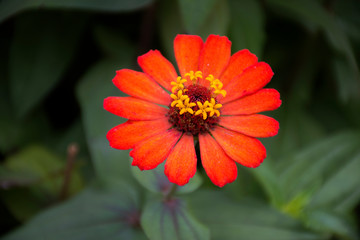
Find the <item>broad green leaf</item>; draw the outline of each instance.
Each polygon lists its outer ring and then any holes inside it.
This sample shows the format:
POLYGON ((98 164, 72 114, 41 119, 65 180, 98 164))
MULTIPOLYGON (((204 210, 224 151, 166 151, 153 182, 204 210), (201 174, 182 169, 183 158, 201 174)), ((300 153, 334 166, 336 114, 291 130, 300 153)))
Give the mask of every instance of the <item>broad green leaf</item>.
POLYGON ((63 75, 69 65, 74 54, 82 32, 84 24, 84 17, 79 18, 74 15, 56 14, 44 14, 25 14, 15 20, 14 36, 10 51, 9 66, 9 74, 11 98, 15 112, 18 117, 23 117, 47 95, 56 85, 63 75))
POLYGON ((227 0, 217 0, 215 5, 212 9, 212 11, 204 23, 199 29, 196 33, 197 35, 201 36, 204 40, 211 34, 222 35, 226 35, 230 22, 230 15, 229 8, 227 0))
POLYGON ((199 191, 189 196, 188 200, 190 210, 207 226, 211 229, 211 239, 217 240, 218 239, 236 240, 240 239, 263 240, 286 240, 290 239, 307 240, 315 240, 324 239, 319 235, 308 231, 302 228, 299 222, 289 217, 266 205, 253 199, 245 199, 236 202, 228 198, 222 192, 208 191, 199 191))
MULTIPOLYGON (((2 198, 13 213, 19 220, 25 220, 41 209, 42 206, 53 203, 60 200, 60 195, 64 182, 64 177, 65 161, 42 147, 34 145, 29 147, 14 155, 6 159, 3 169, 0 173, 1 185, 4 190, 2 193, 2 198), (29 204, 24 204, 23 199, 21 195, 27 196, 29 204)), ((82 188, 83 184, 81 176, 73 169, 70 180, 70 184, 67 190, 67 196, 77 193, 82 188)))
POLYGON ((358 1, 356 0, 349 0, 345 1, 337 1, 333 3, 332 8, 336 16, 338 16, 339 20, 340 23, 342 27, 347 33, 349 37, 349 38, 353 38, 354 42, 356 41, 359 42, 360 38, 360 20, 358 16, 358 14, 360 11, 360 5, 358 1))
POLYGON ((227 0, 187 0, 178 0, 180 8, 181 18, 185 29, 187 33, 192 34, 200 35, 205 40, 209 34, 215 34, 224 35, 226 32, 230 21, 228 5, 227 0))
MULTIPOLYGON (((299 107, 296 103, 284 101, 281 107, 273 114, 275 119, 280 122, 280 127, 278 135, 272 138, 264 139, 263 141, 265 145, 270 156, 274 159, 279 159, 285 157, 290 156, 296 153, 300 147, 301 148, 320 139, 324 136, 324 131, 322 126, 313 116, 308 114, 303 108, 299 107)), ((289 167, 288 161, 281 161, 279 162, 289 167)))
POLYGON ((162 53, 175 65, 173 66, 178 67, 175 63, 175 58, 173 46, 173 41, 177 34, 184 32, 184 28, 182 23, 180 10, 178 4, 174 4, 174 1, 164 0, 159 1, 159 7, 157 11, 159 16, 157 20, 159 27, 160 37, 163 47, 166 50, 162 53))
POLYGON ((231 20, 229 32, 233 43, 233 47, 231 48, 238 50, 243 49, 247 49, 256 54, 260 58, 262 54, 263 50, 263 46, 265 42, 265 24, 264 13, 263 9, 258 0, 230 0, 229 5, 231 16, 231 20))
POLYGON ((123 37, 118 29, 112 29, 108 27, 106 27, 102 25, 97 25, 94 30, 94 35, 100 47, 106 56, 116 60, 122 61, 126 61, 126 59, 124 59, 124 55, 127 57, 134 54, 135 50, 132 44, 123 37), (125 50, 125 55, 124 53, 125 50))
POLYGON ((267 195, 270 201, 273 206, 280 206, 283 204, 284 200, 284 193, 281 188, 281 185, 278 179, 278 175, 277 174, 273 168, 272 163, 272 159, 268 157, 267 157, 265 161, 257 168, 250 172, 256 177, 256 179, 259 181, 267 195))
POLYGON ((60 1, 54 0, 4 0, 0 2, 0 22, 6 19, 19 12, 29 9, 45 8, 54 9, 75 9, 86 10, 99 11, 112 12, 129 11, 141 8, 147 6, 153 1, 151 0, 94 0, 90 1, 86 0, 64 0, 60 1))
POLYGON ((284 183, 285 190, 288 196, 294 196, 305 189, 311 189, 317 186, 318 187, 328 179, 329 175, 337 169, 339 169, 339 164, 344 164, 344 160, 346 161, 353 154, 355 150, 359 148, 359 134, 356 132, 345 132, 319 142, 306 149, 298 154, 293 158, 287 160, 288 168, 281 170, 280 182, 284 183))
POLYGON ((8 112, 3 112, 1 108, 0 111, 5 114, 0 118, 0 150, 4 153, 10 153, 15 150, 29 144, 33 144, 35 142, 42 142, 46 141, 49 136, 49 133, 52 131, 50 122, 44 111, 39 110, 34 112, 31 117, 22 119, 18 119, 12 115, 12 111, 8 112))
POLYGON ((307 215, 307 223, 308 227, 317 231, 326 232, 339 236, 343 239, 359 239, 355 228, 355 224, 348 221, 345 217, 331 211, 318 210, 309 211, 307 215))
POLYGON ((346 58, 339 56, 335 56, 332 61, 332 66, 334 70, 334 75, 336 79, 338 82, 339 90, 339 94, 341 98, 341 99, 346 100, 349 98, 349 95, 353 96, 357 99, 354 100, 359 100, 360 98, 358 93, 360 92, 360 87, 359 83, 360 79, 358 75, 359 73, 355 71, 353 71, 352 66, 348 63, 346 58), (359 81, 354 81, 354 80, 358 80, 359 81))
POLYGON ((147 236, 150 240, 170 240, 177 239, 190 240, 194 239, 199 240, 206 239, 210 239, 210 231, 188 212, 184 203, 178 199, 172 199, 167 201, 157 200, 149 201, 145 206, 141 219, 141 224, 147 236))
POLYGON ((34 183, 39 179, 37 175, 37 174, 27 171, 18 171, 9 169, 3 166, 0 166, 0 189, 5 189, 5 190, 10 188, 17 187, 28 186, 34 183))
POLYGON ((334 49, 336 55, 340 53, 341 56, 346 59, 345 67, 347 71, 351 71, 351 74, 346 74, 351 76, 350 80, 345 81, 351 84, 343 84, 343 75, 338 74, 339 71, 344 72, 344 70, 338 68, 344 68, 343 64, 334 68, 336 80, 340 89, 339 93, 342 100, 346 101, 352 98, 358 98, 358 91, 360 90, 360 86, 359 82, 360 76, 354 52, 346 35, 334 16, 333 16, 322 7, 319 2, 310 0, 297 1, 293 0, 284 1, 280 0, 267 0, 275 9, 280 10, 288 17, 294 19, 307 27, 312 31, 315 29, 320 29, 327 35, 327 39, 334 49))
MULTIPOLYGON (((310 204, 314 207, 315 206, 328 206, 334 208, 335 206, 335 210, 348 211, 354 208, 360 199, 360 192, 357 190, 360 183, 360 145, 358 142, 357 147, 357 151, 349 157, 344 157, 341 163, 337 165, 336 171, 331 172, 331 175, 313 197, 310 204)), ((360 141, 360 137, 358 141, 360 141)))
MULTIPOLYGON (((141 185, 150 191, 156 193, 161 193, 165 195, 170 191, 174 184, 170 182, 164 173, 164 167, 165 163, 161 163, 157 168, 150 170, 140 171, 137 167, 131 166, 131 169, 134 176, 141 185)), ((190 179, 189 183, 183 186, 176 186, 176 193, 189 193, 194 191, 199 188, 203 180, 197 172, 194 177, 190 179)))
POLYGON ((41 141, 42 138, 51 131, 49 121, 43 112, 37 111, 31 117, 24 119, 19 119, 14 116, 15 110, 12 105, 10 91, 10 85, 8 73, 9 65, 9 60, 6 56, 10 54, 11 38, 0 37, 0 56, 5 56, 0 58, 0 111, 1 115, 0 120, 0 151, 4 156, 27 144, 32 143, 35 141, 41 141))
POLYGON ((106 97, 124 95, 112 83, 112 79, 115 75, 116 70, 129 66, 133 56, 124 48, 123 60, 119 61, 111 60, 104 60, 98 63, 89 70, 81 80, 77 88, 77 97, 80 103, 82 117, 88 146, 97 176, 103 180, 107 180, 125 178, 130 176, 130 172, 128 164, 128 151, 124 151, 116 150, 110 147, 106 135, 109 130, 117 125, 125 122, 125 119, 116 116, 104 110, 103 106, 103 102, 106 97))
POLYGON ((128 184, 122 183, 118 183, 112 188, 102 189, 98 187, 92 187, 87 189, 72 199, 55 207, 49 209, 39 214, 19 229, 3 238, 5 240, 34 239, 63 240, 63 239, 74 240, 86 239, 91 240, 105 239, 109 240, 116 239, 127 239, 131 240, 146 239, 142 232, 139 231, 139 208, 138 197, 128 184))
POLYGON ((211 17, 218 17, 215 15, 211 14, 218 0, 178 0, 179 5, 180 7, 181 17, 184 24, 184 26, 186 30, 189 34, 195 34, 199 32, 201 27, 205 24, 207 19, 211 17))

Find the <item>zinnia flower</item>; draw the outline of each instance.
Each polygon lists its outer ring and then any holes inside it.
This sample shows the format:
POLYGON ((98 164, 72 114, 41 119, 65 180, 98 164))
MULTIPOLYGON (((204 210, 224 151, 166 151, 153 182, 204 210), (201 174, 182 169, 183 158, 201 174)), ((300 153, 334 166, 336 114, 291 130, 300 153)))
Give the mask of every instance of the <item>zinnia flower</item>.
POLYGON ((278 132, 279 124, 275 119, 256 113, 277 109, 281 104, 279 93, 274 89, 262 89, 274 75, 268 63, 259 62, 256 56, 247 50, 241 50, 231 56, 231 42, 225 37, 210 35, 205 42, 197 35, 177 35, 174 41, 174 51, 180 75, 178 75, 173 65, 156 50, 152 50, 138 58, 138 63, 144 72, 124 69, 117 71, 113 83, 130 97, 109 97, 104 100, 104 107, 107 111, 130 120, 111 129, 107 135, 111 147, 118 149, 134 149, 129 153, 133 159, 132 166, 138 166, 142 171, 155 168, 166 159, 165 174, 171 182, 180 185, 186 184, 196 171, 198 157, 200 157, 202 165, 212 182, 220 187, 237 179, 237 163, 249 167, 258 167, 266 156, 266 150, 258 138, 275 136, 278 132), (200 153, 197 157, 195 147, 199 143, 200 153))

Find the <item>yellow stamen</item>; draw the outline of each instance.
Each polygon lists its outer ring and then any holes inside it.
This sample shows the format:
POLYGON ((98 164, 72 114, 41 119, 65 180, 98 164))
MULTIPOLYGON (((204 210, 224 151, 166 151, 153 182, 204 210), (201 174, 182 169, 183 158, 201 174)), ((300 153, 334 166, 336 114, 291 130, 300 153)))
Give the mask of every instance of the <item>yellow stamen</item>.
POLYGON ((203 119, 206 120, 207 116, 207 114, 206 109, 209 103, 210 102, 206 101, 205 102, 203 105, 202 103, 198 101, 197 103, 199 110, 196 111, 195 114, 196 115, 202 114, 203 115, 203 119))
POLYGON ((172 92, 170 96, 173 100, 171 103, 171 107, 177 107, 179 110, 179 114, 182 115, 187 112, 193 115, 200 115, 201 113, 203 119, 205 120, 215 115, 218 117, 221 115, 219 110, 222 106, 222 104, 216 104, 215 98, 219 93, 225 97, 226 91, 221 88, 223 88, 223 83, 219 79, 215 79, 213 75, 209 74, 205 79, 210 82, 210 90, 212 90, 212 97, 210 101, 206 101, 202 104, 200 101, 194 102, 190 102, 189 96, 185 94, 188 90, 184 83, 188 81, 185 77, 191 80, 195 85, 199 78, 203 78, 201 71, 191 71, 186 73, 183 78, 179 76, 176 80, 171 82, 172 88, 172 92), (194 113, 193 107, 197 106, 198 110, 194 113))
POLYGON ((194 112, 192 108, 190 108, 197 105, 194 103, 190 103, 190 99, 188 97, 186 100, 185 98, 184 105, 182 105, 182 107, 180 111, 180 115, 185 114, 183 113, 189 112, 190 114, 194 114, 194 112))
POLYGON ((178 77, 177 78, 176 82, 174 81, 171 82, 171 85, 175 86, 172 89, 172 93, 174 93, 178 90, 183 90, 184 88, 183 82, 184 83, 188 80, 184 79, 183 80, 180 76, 178 77))
POLYGON ((212 97, 210 103, 208 103, 208 106, 205 110, 208 112, 210 112, 209 115, 211 117, 215 114, 216 114, 218 118, 220 115, 220 113, 218 109, 222 107, 222 104, 216 104, 214 97, 213 99, 212 97))
POLYGON ((189 76, 190 80, 194 83, 196 83, 199 77, 200 78, 202 79, 203 78, 202 76, 202 72, 200 71, 195 71, 197 72, 191 71, 190 72, 185 74, 184 76, 187 77, 185 76, 189 76))
POLYGON ((206 80, 210 81, 210 87, 213 88, 214 88, 213 94, 214 93, 216 97, 219 94, 223 95, 224 98, 226 95, 226 91, 222 89, 223 85, 221 81, 219 79, 215 79, 213 75, 211 74, 209 74, 207 78, 206 76, 206 80))
POLYGON ((171 107, 175 107, 173 106, 178 105, 180 106, 183 105, 183 101, 189 97, 186 95, 182 95, 183 91, 182 93, 182 90, 179 90, 177 94, 178 95, 173 94, 169 95, 175 100, 171 103, 171 107))

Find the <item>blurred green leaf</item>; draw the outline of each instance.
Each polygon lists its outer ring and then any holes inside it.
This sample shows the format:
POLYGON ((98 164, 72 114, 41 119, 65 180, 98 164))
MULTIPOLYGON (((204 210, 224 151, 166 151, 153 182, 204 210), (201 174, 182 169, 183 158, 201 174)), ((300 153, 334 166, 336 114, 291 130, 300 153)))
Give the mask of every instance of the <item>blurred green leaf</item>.
MULTIPOLYGON (((268 150, 269 155, 274 159, 279 159, 285 157, 290 156, 296 153, 299 149, 304 147, 322 138, 325 135, 322 124, 318 121, 303 108, 298 106, 297 103, 284 101, 282 105, 279 110, 277 110, 275 117, 279 122, 280 126, 279 132, 277 136, 273 138, 263 139, 263 141, 266 146, 268 150)), ((288 166, 288 161, 278 161, 287 166, 288 166)))
POLYGON ((360 89, 360 76, 354 52, 346 35, 334 16, 327 12, 325 8, 321 6, 319 2, 310 0, 297 1, 293 0, 284 1, 280 0, 267 0, 274 8, 288 17, 295 20, 309 28, 312 31, 317 28, 322 30, 326 35, 329 42, 335 51, 335 58, 338 53, 347 62, 340 65, 342 66, 336 66, 334 70, 336 80, 339 87, 339 95, 343 101, 347 101, 351 98, 358 98, 358 93, 360 89), (338 74, 339 68, 345 68, 352 73, 346 75, 352 77, 349 79, 344 79, 345 76, 338 74), (349 84, 342 84, 344 80, 349 84))
POLYGON ((172 199, 164 201, 158 200, 149 201, 145 206, 141 219, 141 224, 147 236, 152 240, 183 239, 190 240, 195 239, 199 240, 206 239, 210 239, 209 229, 197 221, 187 210, 183 202, 178 199, 172 199))
POLYGON ((332 2, 332 9, 335 13, 335 15, 339 17, 339 21, 342 27, 347 33, 350 38, 353 38, 354 41, 359 42, 360 38, 360 18, 359 20, 360 5, 358 1, 356 0, 349 0, 345 1, 338 1, 332 2))
POLYGON ((9 153, 28 144, 32 144, 35 142, 44 141, 44 139, 49 138, 49 134, 51 131, 51 124, 45 113, 41 110, 35 111, 33 115, 28 119, 16 119, 12 114, 11 108, 8 112, 3 112, 4 109, 0 109, 1 112, 5 114, 0 118, 0 151, 4 153, 9 153))
POLYGON ((203 222, 211 229, 211 239, 217 240, 218 239, 236 240, 240 239, 263 240, 286 240, 290 239, 305 240, 314 240, 325 239, 320 235, 304 230, 297 221, 283 214, 268 206, 253 199, 244 199, 238 202, 233 201, 220 192, 212 191, 198 191, 188 197, 190 210, 203 222))
POLYGON ((112 29, 108 27, 101 25, 97 25, 94 30, 94 35, 100 47, 106 56, 116 60, 123 61, 129 61, 129 59, 127 60, 124 58, 134 55, 135 51, 133 44, 126 40, 121 33, 116 29, 112 29), (124 53, 125 50, 125 55, 124 53))
POLYGON ((272 159, 268 157, 267 157, 265 161, 257 168, 253 171, 250 172, 256 177, 256 179, 259 181, 267 195, 270 201, 273 206, 281 206, 284 202, 284 193, 278 180, 278 176, 273 168, 272 164, 272 159))
POLYGON ((215 17, 211 14, 214 8, 216 3, 219 0, 178 0, 178 3, 180 7, 180 9, 182 21, 186 30, 189 34, 196 34, 205 23, 207 19, 211 16, 211 17, 215 17))
MULTIPOLYGON (((170 182, 164 173, 164 168, 165 162, 154 169, 150 170, 141 171, 138 167, 131 166, 131 169, 134 176, 141 185, 150 191, 156 193, 161 193, 165 195, 170 191, 174 184, 170 182)), ((199 188, 202 182, 202 179, 198 173, 194 175, 194 177, 190 179, 189 183, 183 186, 177 186, 176 193, 189 193, 194 191, 199 188)))
POLYGON ((54 18, 53 14, 26 14, 16 19, 13 42, 11 46, 9 64, 9 71, 11 98, 16 115, 22 117, 45 97, 54 87, 60 79, 69 65, 74 54, 77 45, 79 41, 84 24, 84 18, 78 18, 73 15, 57 15, 54 18))
POLYGON ((340 215, 330 211, 318 210, 310 211, 307 215, 307 224, 309 228, 319 231, 324 232, 330 232, 341 237, 343 239, 359 239, 353 224, 349 223, 344 217, 340 215))
POLYGON ((222 35, 226 35, 227 33, 230 22, 230 13, 229 9, 228 2, 227 0, 218 0, 213 8, 211 13, 206 20, 199 30, 198 29, 197 34, 203 38, 204 40, 211 34, 222 35))
POLYGON ((320 140, 291 157, 286 157, 276 169, 260 168, 255 174, 272 201, 282 211, 292 216, 301 220, 311 228, 317 231, 343 236, 347 239, 357 239, 355 232, 354 227, 350 226, 344 215, 348 214, 358 203, 360 199, 360 192, 358 189, 360 182, 360 178, 359 174, 360 170, 360 135, 358 131, 345 131, 330 137, 320 140), (282 201, 275 202, 278 196, 283 196, 282 201))
POLYGON ((260 59, 262 54, 265 41, 265 24, 264 13, 263 9, 258 0, 229 0, 229 5, 231 16, 231 20, 229 32, 233 46, 232 48, 238 50, 247 49, 256 54, 260 59))
POLYGON ((130 173, 128 163, 128 151, 123 151, 112 149, 109 145, 106 135, 109 130, 117 125, 125 122, 125 119, 116 116, 104 110, 103 105, 103 101, 106 97, 124 95, 113 85, 111 80, 115 75, 115 71, 124 67, 129 66, 133 56, 124 48, 122 61, 106 60, 101 61, 91 68, 80 81, 77 87, 77 97, 80 103, 82 118, 84 125, 88 146, 96 173, 100 179, 110 182, 115 179, 130 177, 130 173))
POLYGON ((357 190, 360 183, 360 148, 359 137, 357 147, 356 145, 357 150, 355 153, 348 157, 347 156, 342 159, 342 163, 338 164, 337 165, 336 171, 332 172, 331 175, 322 186, 316 193, 313 197, 310 204, 314 207, 315 206, 328 206, 336 210, 341 210, 341 212, 349 211, 354 208, 360 199, 360 192, 357 190))
MULTIPOLYGON (((174 4, 173 1, 165 0, 161 0, 163 1, 159 1, 158 17, 157 21, 159 26, 160 36, 162 42, 163 48, 166 50, 162 53, 173 63, 175 63, 175 57, 173 47, 173 42, 176 35, 183 32, 184 28, 181 21, 178 20, 181 19, 181 15, 180 10, 178 4, 174 4)), ((173 65, 177 68, 176 64, 173 65)))
POLYGON ((341 165, 350 160, 355 151, 359 149, 360 139, 358 132, 345 132, 319 142, 313 145, 299 153, 294 157, 287 160, 287 167, 281 170, 279 181, 284 183, 285 190, 288 196, 293 196, 307 189, 312 189, 316 183, 318 187, 330 179, 334 173, 339 170, 341 165))
POLYGON ((192 34, 200 35, 205 40, 209 34, 214 34, 223 35, 226 33, 230 20, 228 5, 227 0, 194 0, 178 0, 180 8, 181 18, 184 26, 187 33, 192 34))
MULTIPOLYGON (((34 145, 29 147, 14 155, 6 159, 3 169, 0 173, 1 184, 0 186, 5 190, 1 192, 4 201, 17 218, 21 220, 25 220, 32 216, 37 211, 41 209, 41 207, 59 200, 60 194, 64 181, 64 173, 65 165, 64 161, 44 148, 43 147, 34 145), (23 198, 19 198, 23 194, 28 197, 29 204, 32 210, 28 210, 28 205, 23 203, 23 198), (23 187, 20 189, 15 189, 15 188, 23 187)), ((72 195, 76 193, 82 188, 83 184, 81 176, 75 171, 72 171, 71 180, 68 190, 68 194, 72 195)))
MULTIPOLYGON (((332 61, 331 66, 334 72, 334 76, 337 81, 339 94, 342 100, 348 100, 350 96, 357 98, 356 100, 360 100, 359 94, 360 90, 360 86, 359 82, 360 80, 359 76, 359 72, 352 69, 353 66, 349 65, 348 61, 345 57, 341 56, 335 56, 332 61)), ((354 67, 357 68, 357 66, 354 67)))
POLYGON ((64 240, 62 239, 75 240, 85 239, 90 240, 106 239, 108 240, 115 239, 127 239, 131 240, 146 239, 143 233, 139 231, 139 208, 138 197, 128 184, 122 183, 118 183, 112 188, 102 189, 98 187, 88 188, 80 194, 69 201, 47 210, 36 216, 29 222, 14 232, 3 238, 5 240, 33 239, 64 240))
POLYGON ((24 186, 28 186, 38 181, 39 177, 35 173, 27 171, 18 171, 6 168, 7 167, 1 166, 0 167, 0 189, 8 189, 14 187, 24 186))
POLYGON ((88 10, 97 11, 114 12, 129 11, 138 9, 144 7, 154 1, 152 0, 94 0, 90 1, 86 0, 63 0, 61 1, 53 0, 4 0, 0 2, 0 22, 19 12, 29 9, 45 8, 56 9, 73 9, 88 10))

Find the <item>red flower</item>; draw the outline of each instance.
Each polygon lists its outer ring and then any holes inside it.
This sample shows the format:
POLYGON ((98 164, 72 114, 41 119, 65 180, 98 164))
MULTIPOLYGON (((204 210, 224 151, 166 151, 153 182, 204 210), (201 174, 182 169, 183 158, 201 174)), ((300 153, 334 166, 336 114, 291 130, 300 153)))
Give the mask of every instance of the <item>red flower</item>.
POLYGON ((137 166, 142 170, 147 170, 155 168, 166 159, 165 172, 170 181, 179 185, 185 185, 196 172, 197 158, 194 141, 199 143, 202 166, 213 183, 220 187, 235 180, 237 176, 237 167, 236 162, 248 167, 256 167, 260 165, 266 156, 266 150, 262 144, 256 137, 270 137, 278 134, 279 124, 275 119, 256 113, 277 109, 281 104, 279 93, 274 89, 262 89, 273 77, 273 72, 267 63, 259 62, 256 56, 247 50, 241 50, 231 56, 231 42, 225 37, 210 35, 204 44, 200 36, 188 35, 178 35, 174 41, 174 51, 180 73, 179 77, 173 65, 156 50, 152 50, 138 58, 138 62, 144 73, 126 69, 119 70, 113 80, 114 84, 122 91, 131 97, 109 97, 104 100, 104 108, 108 111, 121 117, 129 119, 126 123, 120 124, 109 131, 107 137, 112 147, 118 149, 134 149, 129 153, 133 160, 132 165, 137 166))

